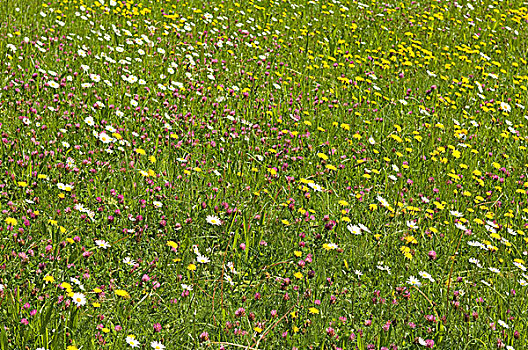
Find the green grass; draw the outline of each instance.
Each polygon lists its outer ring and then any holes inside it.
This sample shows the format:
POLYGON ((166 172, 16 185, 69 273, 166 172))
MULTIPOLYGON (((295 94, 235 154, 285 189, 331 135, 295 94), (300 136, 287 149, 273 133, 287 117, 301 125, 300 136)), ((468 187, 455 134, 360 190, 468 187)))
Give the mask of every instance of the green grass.
POLYGON ((520 1, 443 2, 265 1, 155 1, 54 1, 44 2, 8 0, 0 6, 0 349, 126 349, 137 340, 140 348, 203 349, 481 349, 527 347, 527 207, 526 54, 528 8, 520 1))

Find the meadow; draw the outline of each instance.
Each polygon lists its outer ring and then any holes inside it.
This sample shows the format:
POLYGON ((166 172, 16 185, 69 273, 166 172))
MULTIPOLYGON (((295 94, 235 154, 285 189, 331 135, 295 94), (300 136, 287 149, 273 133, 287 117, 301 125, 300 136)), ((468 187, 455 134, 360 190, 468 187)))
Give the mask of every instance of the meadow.
POLYGON ((221 1, 175 0, 1 0, 0 15, 0 350, 193 349, 379 349, 528 349, 528 221, 527 96, 528 4, 517 0, 438 1, 274 0, 221 1))

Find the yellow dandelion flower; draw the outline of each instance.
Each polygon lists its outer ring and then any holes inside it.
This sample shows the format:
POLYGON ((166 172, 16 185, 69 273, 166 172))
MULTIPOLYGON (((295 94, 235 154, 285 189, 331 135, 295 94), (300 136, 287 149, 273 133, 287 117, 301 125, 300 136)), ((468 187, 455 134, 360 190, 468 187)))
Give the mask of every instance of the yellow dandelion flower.
POLYGON ((55 281, 54 277, 50 275, 46 275, 44 278, 44 281, 48 283, 53 283, 55 281))
POLYGON ((178 249, 178 244, 176 242, 172 241, 168 241, 167 244, 170 248, 171 247, 175 249, 178 249))
POLYGON ((129 299, 130 297, 130 296, 128 292, 124 290, 115 290, 114 293, 119 296, 124 297, 122 298, 129 299))
POLYGON ((318 153, 317 156, 322 159, 324 160, 328 160, 328 156, 326 156, 326 155, 322 153, 318 153))
POLYGON ((17 220, 11 217, 7 217, 5 220, 5 222, 9 225, 13 226, 17 226, 17 220))

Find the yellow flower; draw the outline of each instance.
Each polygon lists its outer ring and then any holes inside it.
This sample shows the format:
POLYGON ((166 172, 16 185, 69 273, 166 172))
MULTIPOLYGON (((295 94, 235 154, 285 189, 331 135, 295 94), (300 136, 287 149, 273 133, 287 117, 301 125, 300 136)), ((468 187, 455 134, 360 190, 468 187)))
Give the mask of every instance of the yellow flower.
POLYGON ((107 328, 103 328, 102 331, 105 333, 109 333, 110 331, 111 330, 107 328))
POLYGON ((326 155, 322 153, 318 153, 317 156, 322 159, 324 160, 328 160, 328 156, 326 156, 326 155))
POLYGON ((17 220, 11 217, 9 217, 5 219, 5 221, 8 225, 15 226, 17 225, 17 220))
POLYGON ((93 302, 95 303, 92 303, 92 305, 94 308, 98 308, 102 305, 101 304, 97 302, 93 302))
POLYGON ((20 187, 27 187, 28 184, 25 182, 21 181, 17 183, 20 187))
POLYGON ((170 248, 171 247, 175 249, 178 249, 178 244, 176 242, 172 241, 168 241, 167 244, 170 248))
POLYGON ((312 314, 318 314, 319 312, 320 311, 316 308, 314 307, 310 307, 312 308, 309 308, 309 312, 312 314))
POLYGON ((195 271, 196 269, 196 265, 195 265, 191 263, 191 264, 188 265, 187 269, 190 271, 195 271))
POLYGON ((144 155, 147 153, 142 149, 138 148, 134 151, 138 154, 144 155))
POLYGON ((75 346, 73 345, 69 345, 71 346, 68 346, 66 350, 77 350, 79 349, 75 346))
POLYGON ((44 277, 44 281, 49 283, 53 283, 55 280, 53 276, 48 275, 44 277))
POLYGON ((130 297, 130 296, 128 292, 124 290, 115 290, 114 293, 119 296, 124 297, 122 298, 129 299, 130 297))
POLYGON ((68 282, 62 282, 60 286, 65 289, 71 291, 72 289, 71 283, 70 285, 68 282))
POLYGON ((297 257, 301 257, 302 256, 302 252, 298 251, 294 251, 294 255, 297 257))
POLYGON ((254 327, 255 332, 260 333, 264 330, 263 329, 259 327, 254 327))
POLYGON ((301 272, 297 272, 294 274, 294 278, 295 277, 299 279, 303 278, 303 276, 301 272))

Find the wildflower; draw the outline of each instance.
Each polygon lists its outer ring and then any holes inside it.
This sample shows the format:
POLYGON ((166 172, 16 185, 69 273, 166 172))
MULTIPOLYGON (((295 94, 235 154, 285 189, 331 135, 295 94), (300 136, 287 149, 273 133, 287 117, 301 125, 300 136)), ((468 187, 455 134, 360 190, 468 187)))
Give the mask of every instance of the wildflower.
POLYGON ((381 203, 382 206, 388 208, 390 206, 388 202, 382 197, 381 196, 377 196, 377 200, 381 203))
POLYGON ((351 233, 355 235, 360 235, 361 233, 361 228, 357 226, 351 224, 347 226, 347 228, 349 231, 351 233))
POLYGON ((205 264, 211 261, 210 260, 210 259, 204 256, 200 255, 198 255, 196 260, 198 260, 196 261, 202 264, 205 264))
POLYGON ((232 286, 234 286, 234 283, 232 279, 229 275, 225 274, 224 275, 224 279, 232 286))
POLYGON ((140 342, 138 340, 137 341, 133 335, 128 335, 125 340, 132 348, 136 348, 140 346, 140 342))
POLYGON ((371 231, 364 225, 360 223, 358 225, 361 230, 366 232, 371 233, 371 231))
POLYGON ((51 87, 55 89, 59 88, 59 84, 57 82, 53 81, 49 81, 48 84, 51 87))
POLYGON ((323 244, 323 249, 328 250, 333 250, 338 248, 338 245, 334 243, 327 243, 323 244))
POLYGON ((79 307, 80 306, 84 306, 86 303, 86 299, 84 294, 80 293, 74 293, 72 297, 73 302, 79 307))
POLYGON ((103 240, 96 240, 95 242, 99 249, 100 248, 106 249, 110 247, 110 244, 107 242, 103 240))
POLYGON ((105 133, 104 132, 99 135, 99 140, 103 142, 104 144, 108 144, 108 143, 112 142, 113 138, 112 138, 105 133))
POLYGON ((44 281, 48 283, 53 283, 55 281, 54 277, 50 275, 46 275, 44 278, 44 281))
POLYGON ((500 109, 505 112, 507 113, 511 112, 511 107, 508 103, 504 102, 501 102, 500 105, 500 109))
POLYGON ((316 192, 320 192, 322 191, 322 187, 319 185, 312 182, 308 183, 308 186, 314 190, 316 192))
POLYGON ((408 227, 414 230, 418 229, 418 225, 413 221, 407 221, 406 224, 408 227))
POLYGON ((427 279, 433 283, 435 282, 435 281, 429 273, 422 271, 420 271, 419 274, 422 278, 427 279))
POLYGON ((17 220, 11 217, 7 217, 5 220, 6 224, 9 225, 13 226, 17 226, 17 220))
POLYGON ((498 322, 498 324, 507 329, 509 329, 509 327, 507 323, 499 319, 497 322, 498 322))
POLYGON ((483 266, 481 265, 479 260, 475 258, 470 258, 469 261, 470 263, 474 264, 478 267, 480 268, 483 266))
POLYGON ((211 224, 212 225, 220 226, 221 224, 221 222, 219 218, 218 217, 209 215, 206 219, 207 223, 211 224))
POLYGON ((129 299, 130 297, 129 293, 127 291, 123 290, 115 290, 114 293, 118 296, 120 296, 126 299, 129 299))
POLYGON ((134 260, 129 257, 125 257, 123 260, 123 263, 130 266, 133 266, 137 263, 134 260))
POLYGON ((407 279, 407 283, 413 286, 420 287, 422 286, 421 282, 415 277, 414 276, 410 276, 408 280, 407 279))
POLYGON ((161 350, 165 349, 165 346, 161 343, 156 341, 152 341, 150 344, 153 349, 157 350, 161 350))
POLYGON ((456 217, 458 218, 463 217, 463 214, 457 211, 450 211, 450 213, 451 215, 456 217))

